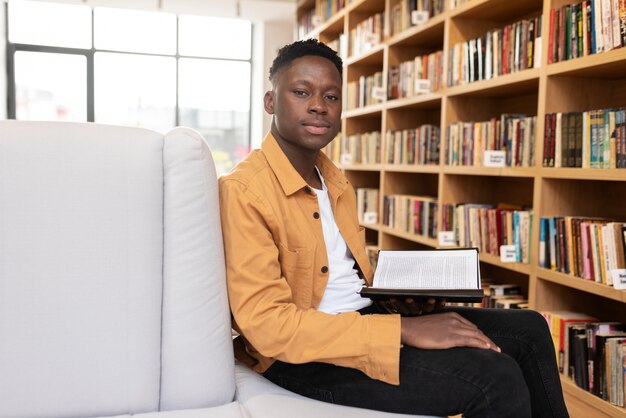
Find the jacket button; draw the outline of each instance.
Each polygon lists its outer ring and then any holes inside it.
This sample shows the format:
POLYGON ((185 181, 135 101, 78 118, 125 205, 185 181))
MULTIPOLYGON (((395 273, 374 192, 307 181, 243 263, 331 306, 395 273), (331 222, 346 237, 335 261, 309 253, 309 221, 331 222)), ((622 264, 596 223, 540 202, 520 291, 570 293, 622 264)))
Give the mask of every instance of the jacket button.
POLYGON ((315 219, 319 219, 320 217, 319 213, 318 212, 314 212, 313 215, 313 216, 315 219))
POLYGON ((328 268, 327 266, 323 266, 321 269, 322 274, 323 273, 327 273, 328 272, 328 268))

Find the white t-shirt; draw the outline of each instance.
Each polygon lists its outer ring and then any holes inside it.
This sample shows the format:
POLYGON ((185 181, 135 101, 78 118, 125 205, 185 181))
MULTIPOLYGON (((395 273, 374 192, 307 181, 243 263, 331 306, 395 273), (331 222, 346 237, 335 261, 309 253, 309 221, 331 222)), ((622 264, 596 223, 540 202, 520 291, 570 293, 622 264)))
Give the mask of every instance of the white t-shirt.
POLYGON ((318 199, 321 217, 323 233, 328 255, 329 278, 324 295, 318 308, 319 311, 331 314, 355 311, 370 305, 372 300, 366 298, 362 298, 358 293, 365 284, 364 280, 359 277, 358 272, 355 268, 355 261, 342 236, 336 223, 323 177, 318 169, 318 174, 322 183, 322 190, 314 189, 318 199))

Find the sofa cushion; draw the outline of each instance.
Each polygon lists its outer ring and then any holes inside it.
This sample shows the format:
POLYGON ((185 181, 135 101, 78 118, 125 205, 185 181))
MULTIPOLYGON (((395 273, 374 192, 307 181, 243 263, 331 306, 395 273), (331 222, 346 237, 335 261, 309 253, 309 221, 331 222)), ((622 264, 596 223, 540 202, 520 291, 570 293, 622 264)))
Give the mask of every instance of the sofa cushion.
POLYGON ((165 170, 164 183, 164 224, 165 228, 164 259, 163 336, 161 410, 215 406, 233 401, 235 389, 231 332, 218 201, 217 179, 213 162, 209 149, 201 136, 191 129, 177 128, 166 135, 163 160, 165 170))
POLYGON ((163 203, 163 136, 147 130, 73 123, 23 123, 3 120, 0 124, 0 400, 0 417, 29 417, 86 416, 158 410, 159 398, 162 282, 163 203))

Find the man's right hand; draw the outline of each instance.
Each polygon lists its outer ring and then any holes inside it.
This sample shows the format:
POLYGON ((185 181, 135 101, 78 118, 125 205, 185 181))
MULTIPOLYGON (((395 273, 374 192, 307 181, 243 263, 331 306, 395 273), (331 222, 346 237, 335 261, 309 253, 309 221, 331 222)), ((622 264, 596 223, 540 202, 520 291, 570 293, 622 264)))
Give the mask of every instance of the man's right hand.
POLYGON ((455 312, 448 312, 428 315, 411 317, 401 317, 401 342, 406 345, 418 348, 427 349, 446 349, 456 347, 471 347, 489 349, 500 352, 500 348, 479 329, 474 324, 455 312))

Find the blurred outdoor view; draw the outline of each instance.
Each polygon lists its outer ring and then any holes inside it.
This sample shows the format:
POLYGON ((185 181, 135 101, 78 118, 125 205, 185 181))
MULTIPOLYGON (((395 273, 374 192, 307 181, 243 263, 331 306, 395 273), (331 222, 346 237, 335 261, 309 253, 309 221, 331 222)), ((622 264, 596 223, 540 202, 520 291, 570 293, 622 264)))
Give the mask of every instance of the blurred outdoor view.
POLYGON ((251 23, 245 20, 179 15, 168 13, 95 7, 92 12, 91 7, 83 5, 21 1, 10 2, 8 12, 9 42, 16 45, 14 60, 15 82, 15 117, 22 120, 88 121, 89 56, 93 56, 93 119, 97 123, 142 127, 165 133, 177 125, 195 128, 206 138, 211 148, 219 174, 226 172, 248 152, 250 141, 251 23))

